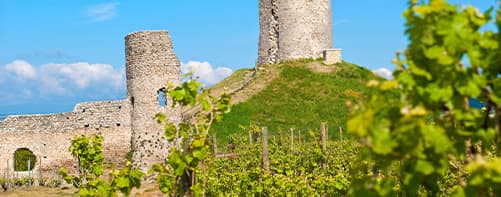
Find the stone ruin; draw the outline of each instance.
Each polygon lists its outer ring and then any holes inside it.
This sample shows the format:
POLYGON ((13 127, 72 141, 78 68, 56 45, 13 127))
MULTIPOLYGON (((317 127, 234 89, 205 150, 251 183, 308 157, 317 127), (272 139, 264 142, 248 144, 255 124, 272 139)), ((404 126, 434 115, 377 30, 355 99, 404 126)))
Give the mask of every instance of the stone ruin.
MULTIPOLYGON (((153 117, 159 112, 167 113, 169 121, 177 122, 181 120, 181 109, 165 107, 170 105, 167 100, 167 105, 161 105, 158 100, 159 92, 168 83, 179 84, 181 74, 179 60, 173 51, 172 43, 167 31, 143 31, 129 34, 125 37, 127 96, 124 100, 81 103, 76 105, 72 112, 56 114, 32 115, 12 115, 0 122, 0 170, 13 170, 13 157, 16 150, 25 149, 31 150, 38 160, 35 166, 35 170, 49 171, 55 168, 64 167, 69 168, 76 167, 76 163, 71 156, 69 150, 70 142, 75 136, 99 133, 104 136, 104 155, 107 163, 120 164, 124 162, 126 154, 133 150, 132 158, 134 166, 144 170, 153 164, 163 162, 168 152, 169 145, 163 137, 163 125, 157 124, 153 117)), ((341 61, 341 50, 332 48, 332 33, 331 0, 259 0, 259 12, 260 26, 259 45, 257 66, 262 64, 277 63, 284 60, 303 58, 317 58, 323 55, 329 65, 341 61)))
POLYGON ((333 40, 332 27, 331 0, 259 0, 259 23, 260 27, 258 57, 257 65, 268 64, 274 64, 286 60, 305 58, 316 58, 325 57, 327 65, 341 62, 341 49, 331 49, 333 40))
POLYGON ((159 95, 169 82, 175 85, 180 85, 181 75, 180 62, 173 50, 171 39, 166 31, 148 31, 129 34, 125 39, 126 43, 126 58, 127 98, 130 102, 131 108, 131 148, 134 150, 132 155, 133 165, 147 171, 152 164, 164 162, 168 153, 169 145, 164 137, 164 127, 153 119, 157 113, 161 112, 166 114, 168 121, 178 123, 181 119, 181 107, 171 108, 172 103, 167 100, 167 103, 159 103, 158 99, 159 95))
POLYGON ((169 109, 169 104, 162 106, 158 98, 161 89, 165 87, 167 83, 179 84, 181 75, 179 60, 173 51, 173 46, 167 31, 145 31, 128 34, 125 38, 127 95, 125 100, 81 103, 76 105, 72 112, 57 114, 31 115, 20 115, 8 116, 4 121, 0 121, 0 170, 12 169, 14 152, 19 149, 29 149, 37 158, 35 170, 49 171, 55 167, 73 168, 76 164, 68 150, 72 137, 100 133, 105 137, 103 146, 106 162, 116 164, 123 164, 126 155, 131 149, 135 150, 132 158, 136 167, 145 170, 152 164, 163 162, 169 146, 163 136, 163 125, 157 124, 153 117, 160 112, 166 113, 170 121, 178 122, 181 118, 181 112, 179 108, 169 109))

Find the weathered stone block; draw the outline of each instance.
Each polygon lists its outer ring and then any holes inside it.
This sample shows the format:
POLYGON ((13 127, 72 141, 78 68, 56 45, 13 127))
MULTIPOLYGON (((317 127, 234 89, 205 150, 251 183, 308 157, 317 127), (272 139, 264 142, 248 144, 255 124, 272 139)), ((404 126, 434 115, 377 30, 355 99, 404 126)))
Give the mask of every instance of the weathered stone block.
POLYGON ((324 63, 327 64, 334 64, 342 62, 342 53, 341 55, 342 50, 340 49, 328 49, 323 52, 324 63))

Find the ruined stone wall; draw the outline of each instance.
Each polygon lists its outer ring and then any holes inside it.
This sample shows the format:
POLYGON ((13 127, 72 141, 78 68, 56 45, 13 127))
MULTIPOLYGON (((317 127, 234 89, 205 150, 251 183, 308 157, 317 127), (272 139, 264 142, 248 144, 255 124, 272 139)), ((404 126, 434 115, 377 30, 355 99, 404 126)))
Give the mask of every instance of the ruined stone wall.
POLYGON ((26 148, 32 151, 36 155, 38 160, 35 168, 40 168, 40 158, 43 170, 49 170, 54 166, 71 168, 76 164, 73 160, 68 149, 72 138, 78 135, 88 135, 94 133, 101 133, 105 140, 103 145, 106 161, 111 163, 118 164, 124 162, 125 155, 130 149, 131 122, 130 117, 130 103, 126 100, 119 101, 108 101, 81 103, 75 106, 74 112, 56 114, 34 115, 24 115, 8 116, 4 121, 0 121, 0 169, 7 169, 7 160, 9 160, 9 168, 12 169, 14 152, 20 148, 26 148))
POLYGON ((37 157, 36 169, 50 170, 54 166, 72 168, 76 167, 76 162, 72 158, 68 149, 74 136, 98 133, 102 134, 104 138, 103 146, 106 162, 119 165, 125 161, 125 155, 134 149, 133 159, 135 166, 143 170, 149 169, 152 164, 163 162, 168 153, 169 145, 164 138, 163 126, 157 123, 153 118, 157 113, 162 112, 166 114, 170 122, 179 122, 181 118, 181 111, 179 107, 172 108, 164 106, 171 106, 171 102, 167 101, 163 107, 159 102, 158 98, 159 90, 165 87, 167 83, 179 84, 181 75, 179 60, 173 51, 173 46, 167 31, 145 31, 128 34, 125 39, 126 47, 126 65, 127 87, 128 94, 126 100, 114 101, 91 102, 77 104, 72 112, 56 114, 8 116, 5 120, 0 121, 0 170, 12 169, 14 152, 21 148, 26 148, 33 152, 37 157))
POLYGON ((170 101, 165 105, 168 107, 162 107, 158 100, 159 90, 165 87, 167 83, 172 83, 178 86, 181 77, 180 62, 174 52, 171 40, 167 31, 144 31, 132 33, 126 36, 125 40, 126 50, 126 71, 128 98, 132 105, 132 136, 131 143, 133 151, 132 159, 134 166, 146 171, 153 164, 164 162, 169 149, 169 145, 164 137, 164 127, 152 119, 159 112, 165 112, 170 122, 179 122, 181 118, 181 111, 179 107, 172 109, 170 101))
POLYGON ((0 121, 0 170, 12 169, 14 152, 21 148, 26 148, 33 152, 37 157, 36 169, 50 170, 53 166, 71 168, 76 166, 76 162, 72 158, 68 149, 73 138, 79 135, 102 134, 104 138, 103 146, 106 162, 119 165, 125 161, 125 155, 134 149, 133 159, 135 167, 145 170, 149 169, 151 165, 165 161, 170 146, 165 139, 163 127, 152 118, 161 111, 167 115, 168 121, 178 123, 181 119, 181 107, 170 108, 171 100, 164 101, 163 107, 159 102, 158 98, 159 90, 165 87, 167 83, 180 84, 181 73, 179 60, 173 51, 173 46, 167 31, 145 31, 128 34, 125 39, 127 88, 128 93, 126 100, 114 101, 90 102, 77 104, 72 112, 56 114, 8 116, 5 120, 0 121))
POLYGON ((258 65, 262 64, 275 63, 285 60, 304 58, 317 58, 321 57, 324 50, 332 48, 332 31, 331 0, 259 0, 260 33, 258 57, 258 65))

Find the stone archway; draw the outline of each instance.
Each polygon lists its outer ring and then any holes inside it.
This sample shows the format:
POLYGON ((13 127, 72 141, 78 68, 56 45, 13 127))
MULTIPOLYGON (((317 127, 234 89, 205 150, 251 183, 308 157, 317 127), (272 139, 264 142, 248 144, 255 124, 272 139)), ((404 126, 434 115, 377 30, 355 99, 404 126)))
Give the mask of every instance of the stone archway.
POLYGON ((26 148, 18 148, 14 153, 13 157, 14 159, 14 170, 17 171, 24 171, 33 170, 37 162, 37 158, 34 153, 30 149, 26 148))

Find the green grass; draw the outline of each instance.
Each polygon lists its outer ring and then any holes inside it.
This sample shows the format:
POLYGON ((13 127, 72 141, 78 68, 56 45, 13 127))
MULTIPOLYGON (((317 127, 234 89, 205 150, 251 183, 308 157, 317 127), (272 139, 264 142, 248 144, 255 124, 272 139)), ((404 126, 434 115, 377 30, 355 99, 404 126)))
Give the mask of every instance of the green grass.
MULTIPOLYGON (((301 60, 287 62, 277 65, 268 65, 265 69, 278 69, 279 75, 261 91, 243 102, 234 105, 231 112, 224 117, 222 122, 216 123, 213 128, 221 142, 226 142, 229 135, 243 132, 239 125, 246 126, 252 124, 269 127, 269 132, 274 133, 291 128, 299 129, 303 131, 319 128, 322 122, 326 122, 331 129, 331 137, 335 138, 333 130, 337 131, 339 127, 344 127, 349 116, 349 112, 345 104, 348 101, 356 103, 365 99, 375 91, 365 86, 369 79, 382 79, 372 74, 369 70, 349 63, 341 63, 334 66, 333 72, 327 73, 315 72, 308 68, 308 64, 320 64, 319 60, 301 60)), ((257 81, 267 76, 258 75, 257 81)))
POLYGON ((245 75, 253 69, 238 69, 230 76, 218 83, 213 85, 210 89, 215 90, 223 89, 225 87, 231 86, 234 84, 235 84, 244 79, 245 75))

